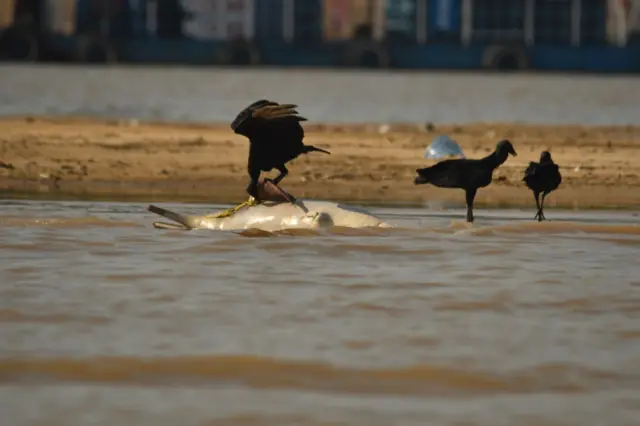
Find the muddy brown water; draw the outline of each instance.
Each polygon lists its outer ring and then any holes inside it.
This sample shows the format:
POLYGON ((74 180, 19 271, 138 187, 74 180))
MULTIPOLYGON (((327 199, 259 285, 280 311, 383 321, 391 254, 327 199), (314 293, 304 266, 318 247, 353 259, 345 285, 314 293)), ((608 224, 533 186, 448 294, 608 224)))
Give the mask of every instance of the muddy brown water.
MULTIPOLYGON (((640 219, 637 212, 578 212, 547 209, 548 223, 532 222, 532 210, 478 210, 472 228, 463 223, 463 210, 369 208, 398 228, 379 230, 266 233, 156 230, 150 224, 159 218, 146 211, 147 204, 79 201, 13 200, 0 201, 0 408, 3 425, 431 425, 636 425, 640 412, 640 219)), ((227 207, 160 203, 165 208, 199 215, 227 207)))

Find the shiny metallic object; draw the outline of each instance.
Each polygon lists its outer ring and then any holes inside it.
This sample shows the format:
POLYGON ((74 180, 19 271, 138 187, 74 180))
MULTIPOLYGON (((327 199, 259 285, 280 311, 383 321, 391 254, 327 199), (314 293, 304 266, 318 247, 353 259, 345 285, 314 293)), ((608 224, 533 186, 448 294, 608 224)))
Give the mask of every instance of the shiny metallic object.
POLYGON ((462 148, 452 139, 444 134, 436 137, 426 149, 424 153, 424 159, 441 159, 451 157, 458 157, 465 158, 462 148))

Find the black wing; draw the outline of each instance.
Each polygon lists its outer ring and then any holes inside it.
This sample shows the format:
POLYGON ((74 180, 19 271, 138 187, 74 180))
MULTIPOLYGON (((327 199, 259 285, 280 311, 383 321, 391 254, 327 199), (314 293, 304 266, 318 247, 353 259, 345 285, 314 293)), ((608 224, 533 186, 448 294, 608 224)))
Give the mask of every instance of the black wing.
POLYGON ((434 185, 445 187, 457 187, 464 186, 476 180, 481 176, 486 173, 487 169, 483 164, 474 159, 448 159, 439 162, 432 166, 415 170, 419 175, 427 179, 434 185))
POLYGON ((529 178, 534 176, 535 175, 538 168, 539 164, 535 162, 530 162, 528 167, 525 169, 523 179, 521 180, 525 181, 529 178))
POLYGON ((550 169, 552 177, 552 182, 553 180, 555 187, 559 186, 562 182, 562 176, 560 172, 559 167, 559 166, 555 163, 551 165, 550 169))
POLYGON ((280 104, 276 102, 265 100, 260 100, 253 103, 240 112, 232 122, 231 127, 234 132, 245 136, 253 142, 258 142, 262 140, 278 140, 284 142, 288 142, 295 141, 301 143, 304 136, 304 132, 302 127, 299 123, 307 119, 298 115, 297 105, 291 104, 280 104))

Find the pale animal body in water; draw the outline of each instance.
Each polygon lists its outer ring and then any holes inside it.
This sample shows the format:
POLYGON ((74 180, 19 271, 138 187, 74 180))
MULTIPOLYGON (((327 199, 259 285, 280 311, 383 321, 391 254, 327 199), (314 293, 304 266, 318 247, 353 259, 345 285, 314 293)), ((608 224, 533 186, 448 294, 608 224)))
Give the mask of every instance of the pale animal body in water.
POLYGON ((498 142, 494 152, 483 159, 449 159, 441 161, 432 166, 418 169, 416 171, 418 175, 413 181, 417 185, 428 183, 440 188, 459 188, 465 190, 467 210, 467 222, 474 222, 473 209, 473 203, 478 189, 489 185, 492 181, 493 171, 507 160, 508 155, 517 155, 512 144, 509 140, 505 139, 498 142))
POLYGON ((393 226, 364 210, 341 204, 325 201, 297 200, 293 202, 272 202, 268 201, 255 205, 245 206, 228 215, 223 212, 200 216, 184 215, 163 209, 156 206, 150 206, 149 210, 179 223, 179 225, 155 222, 154 227, 165 229, 202 229, 235 231, 251 229, 257 229, 270 232, 292 229, 315 229, 333 227, 366 228, 376 227, 381 228, 388 228, 393 226))
POLYGON ((532 190, 536 202, 537 212, 534 218, 540 221, 545 220, 544 211, 544 201, 546 196, 553 191, 558 188, 562 181, 562 177, 558 165, 553 162, 551 155, 548 151, 542 151, 539 162, 530 162, 528 167, 525 170, 523 180, 528 188, 532 190), (541 201, 539 195, 542 194, 541 201))
POLYGON ((149 206, 150 211, 177 222, 177 224, 158 222, 154 223, 155 228, 168 229, 187 229, 236 230, 258 229, 271 232, 289 229, 314 229, 333 226, 355 228, 380 227, 388 227, 392 226, 370 213, 364 209, 326 201, 297 200, 285 191, 266 179, 259 182, 258 191, 263 201, 262 203, 246 202, 228 210, 207 215, 197 216, 180 214, 155 206, 149 206))

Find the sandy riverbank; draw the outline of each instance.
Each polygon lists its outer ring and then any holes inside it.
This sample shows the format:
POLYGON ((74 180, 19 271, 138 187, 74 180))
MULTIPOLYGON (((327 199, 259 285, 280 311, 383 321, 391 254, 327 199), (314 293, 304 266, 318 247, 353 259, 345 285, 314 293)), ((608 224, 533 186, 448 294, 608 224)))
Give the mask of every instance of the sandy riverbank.
MULTIPOLYGON (((512 141, 519 155, 511 158, 494 173, 494 184, 478 192, 477 203, 484 206, 532 206, 532 195, 521 182, 522 173, 529 161, 538 159, 540 151, 548 149, 560 165, 564 180, 561 188, 548 199, 548 206, 583 208, 606 207, 638 207, 640 203, 640 126, 597 127, 579 126, 548 126, 492 123, 461 125, 435 125, 431 131, 412 125, 395 126, 382 135, 378 125, 337 125, 305 123, 307 134, 306 142, 330 150, 333 155, 311 154, 289 164, 290 173, 282 185, 297 196, 357 202, 428 202, 433 206, 443 203, 464 204, 463 191, 413 185, 414 170, 430 163, 422 158, 424 148, 437 134, 447 134, 459 142, 469 157, 481 157, 492 151, 500 138, 506 137, 512 141)), ((233 203, 245 200, 247 140, 232 133, 227 123, 210 125, 153 123, 75 118, 12 117, 0 119, 0 161, 12 166, 0 168, 0 191, 33 191, 74 194, 92 197, 104 194, 150 199, 183 199, 233 203)))

